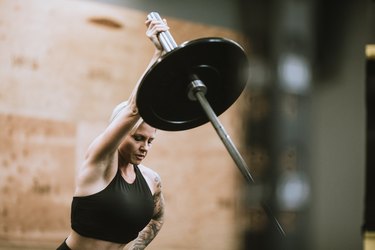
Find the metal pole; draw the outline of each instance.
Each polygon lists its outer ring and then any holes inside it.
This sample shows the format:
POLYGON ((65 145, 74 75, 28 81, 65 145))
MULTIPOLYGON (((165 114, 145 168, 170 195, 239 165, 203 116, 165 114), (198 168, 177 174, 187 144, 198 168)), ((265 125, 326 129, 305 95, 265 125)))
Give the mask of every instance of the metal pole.
MULTIPOLYGON (((210 105, 205 97, 205 92, 199 90, 194 93, 197 100, 198 100, 209 119, 226 148, 229 153, 239 169, 250 185, 255 183, 255 182, 249 171, 246 163, 232 141, 230 137, 227 133, 210 105)), ((285 232, 275 216, 273 214, 270 207, 263 203, 261 205, 268 217, 272 219, 272 221, 282 236, 285 236, 285 232)))
POLYGON ((225 130, 223 126, 216 115, 202 92, 200 90, 194 94, 211 122, 217 133, 239 169, 249 183, 254 183, 254 180, 249 171, 245 161, 244 160, 234 145, 230 137, 225 130))

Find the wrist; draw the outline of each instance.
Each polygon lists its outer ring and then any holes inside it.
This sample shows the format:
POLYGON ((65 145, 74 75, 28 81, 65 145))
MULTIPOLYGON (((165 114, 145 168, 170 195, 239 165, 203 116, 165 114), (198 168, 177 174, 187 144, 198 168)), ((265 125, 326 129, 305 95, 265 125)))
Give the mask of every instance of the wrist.
POLYGON ((165 54, 165 51, 162 49, 156 49, 154 53, 154 57, 158 57, 156 58, 160 57, 165 54))

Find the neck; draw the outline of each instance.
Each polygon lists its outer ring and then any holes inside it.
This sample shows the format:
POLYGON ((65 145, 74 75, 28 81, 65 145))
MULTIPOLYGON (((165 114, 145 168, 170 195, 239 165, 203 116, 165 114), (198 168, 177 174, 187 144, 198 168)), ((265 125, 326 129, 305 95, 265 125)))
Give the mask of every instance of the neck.
POLYGON ((136 178, 136 175, 135 171, 134 166, 133 164, 129 164, 125 166, 119 166, 119 168, 121 175, 124 179, 126 182, 130 184, 134 182, 136 178))
POLYGON ((118 149, 118 167, 121 168, 127 168, 131 166, 133 166, 133 164, 127 160, 125 160, 125 158, 118 149))
POLYGON ((136 176, 135 173, 134 165, 130 162, 125 160, 120 151, 118 151, 118 167, 124 179, 129 183, 135 182, 134 181, 136 176))

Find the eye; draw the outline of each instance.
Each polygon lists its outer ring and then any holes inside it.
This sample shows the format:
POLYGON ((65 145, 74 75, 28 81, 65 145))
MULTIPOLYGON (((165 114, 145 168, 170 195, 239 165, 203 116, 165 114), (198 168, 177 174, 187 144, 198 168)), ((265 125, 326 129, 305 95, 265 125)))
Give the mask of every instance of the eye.
POLYGON ((137 141, 142 141, 143 140, 143 136, 139 135, 133 135, 134 140, 137 141))

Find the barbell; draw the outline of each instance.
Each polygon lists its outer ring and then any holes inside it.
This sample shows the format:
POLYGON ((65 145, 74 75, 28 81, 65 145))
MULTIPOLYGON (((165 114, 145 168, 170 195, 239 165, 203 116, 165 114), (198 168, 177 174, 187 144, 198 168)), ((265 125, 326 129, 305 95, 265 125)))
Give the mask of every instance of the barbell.
MULTIPOLYGON (((250 173, 247 165, 217 117, 224 112, 236 101, 243 91, 247 83, 248 77, 248 60, 243 48, 237 43, 229 39, 217 37, 200 38, 177 45, 169 31, 165 31, 158 34, 159 41, 166 53, 162 56, 147 70, 140 83, 137 93, 137 106, 140 114, 144 121, 155 128, 167 131, 180 131, 197 127, 210 121, 236 165, 249 184, 254 184, 254 180, 250 173)), ((263 204, 265 212, 273 221, 282 235, 285 235, 284 230, 267 205, 263 204)), ((152 12, 146 17, 150 20, 163 21, 158 12, 152 12)))

